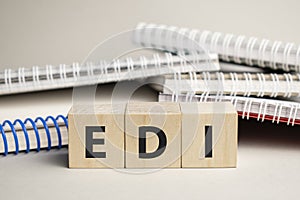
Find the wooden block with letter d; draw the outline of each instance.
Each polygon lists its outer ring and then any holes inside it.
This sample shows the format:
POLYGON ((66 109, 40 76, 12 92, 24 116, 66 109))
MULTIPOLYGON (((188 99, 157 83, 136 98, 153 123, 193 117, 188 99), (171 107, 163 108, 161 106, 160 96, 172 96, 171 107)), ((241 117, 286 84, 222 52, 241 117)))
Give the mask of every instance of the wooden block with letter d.
POLYGON ((140 102, 142 103, 128 103, 127 106, 125 120, 125 139, 126 143, 125 147, 126 155, 126 161, 125 168, 162 168, 167 167, 180 168, 181 154, 181 115, 180 108, 178 103, 140 102))
POLYGON ((110 105, 112 104, 104 104, 100 105, 79 105, 73 106, 68 115, 69 127, 69 168, 124 168, 124 116, 126 104, 110 105))
POLYGON ((236 167, 237 157, 237 113, 232 104, 228 103, 214 102, 216 103, 205 103, 192 102, 188 103, 180 103, 182 115, 182 167, 184 168, 188 167, 192 168, 207 167, 205 168, 216 167, 236 167))

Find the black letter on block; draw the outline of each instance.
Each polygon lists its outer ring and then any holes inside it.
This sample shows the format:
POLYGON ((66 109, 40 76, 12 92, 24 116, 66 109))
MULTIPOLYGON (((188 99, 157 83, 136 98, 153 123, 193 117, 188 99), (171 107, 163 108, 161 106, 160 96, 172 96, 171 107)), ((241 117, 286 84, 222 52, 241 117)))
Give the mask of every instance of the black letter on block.
POLYGON ((100 145, 104 145, 104 139, 93 139, 93 132, 105 132, 105 126, 86 126, 86 153, 85 157, 88 158, 106 158, 106 152, 93 152, 93 145, 96 144, 100 145))
POLYGON ((150 126, 141 126, 143 127, 139 127, 139 158, 145 158, 149 159, 150 158, 154 158, 159 156, 165 151, 167 143, 167 139, 165 133, 160 129, 156 127, 150 126), (152 132, 156 134, 158 136, 159 142, 158 149, 157 147, 156 151, 150 153, 146 153, 146 133, 148 132, 152 132))
POLYGON ((207 158, 211 158, 212 156, 212 139, 213 141, 212 134, 212 126, 205 126, 205 157, 207 158))

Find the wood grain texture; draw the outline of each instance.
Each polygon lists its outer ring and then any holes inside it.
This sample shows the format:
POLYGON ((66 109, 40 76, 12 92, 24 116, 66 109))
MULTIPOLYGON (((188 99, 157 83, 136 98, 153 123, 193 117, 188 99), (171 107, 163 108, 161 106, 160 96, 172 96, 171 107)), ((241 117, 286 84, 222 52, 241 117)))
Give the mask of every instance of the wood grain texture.
MULTIPOLYGON (((170 103, 148 102, 143 102, 141 103, 130 103, 127 105, 125 121, 126 158, 126 168, 162 168, 166 167, 175 168, 179 168, 181 160, 181 113, 178 103, 170 103), (160 156, 153 158, 139 158, 139 140, 138 138, 139 134, 138 129, 142 126, 154 126, 160 128, 166 134, 167 144, 165 151, 160 156)), ((158 136, 149 132, 146 136, 146 152, 152 152, 156 150, 158 146, 158 136)))
POLYGON ((113 108, 110 104, 102 105, 97 105, 93 106, 85 105, 80 105, 73 107, 69 113, 68 117, 69 121, 69 168, 124 168, 124 121, 125 105, 114 105, 113 108), (105 133, 94 133, 94 138, 104 138, 106 144, 102 145, 93 145, 93 151, 102 152, 106 152, 106 158, 86 158, 85 137, 86 132, 85 127, 88 126, 105 126, 105 133))
POLYGON ((180 103, 182 114, 182 168, 195 168, 204 167, 208 168, 215 167, 236 167, 237 159, 237 114, 232 104, 230 103, 198 103, 180 103), (205 157, 205 126, 212 126, 212 157, 205 157))

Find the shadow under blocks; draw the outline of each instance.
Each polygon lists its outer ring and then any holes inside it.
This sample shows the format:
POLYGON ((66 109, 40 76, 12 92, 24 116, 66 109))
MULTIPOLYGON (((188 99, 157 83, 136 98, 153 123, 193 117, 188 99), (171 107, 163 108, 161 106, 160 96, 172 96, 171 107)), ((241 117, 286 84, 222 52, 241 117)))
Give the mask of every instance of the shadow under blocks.
POLYGON ((300 126, 295 125, 295 126, 288 125, 284 123, 273 123, 270 121, 259 122, 255 119, 251 119, 247 120, 239 118, 238 131, 238 136, 239 146, 253 146, 253 148, 258 147, 268 148, 295 149, 300 149, 300 126))

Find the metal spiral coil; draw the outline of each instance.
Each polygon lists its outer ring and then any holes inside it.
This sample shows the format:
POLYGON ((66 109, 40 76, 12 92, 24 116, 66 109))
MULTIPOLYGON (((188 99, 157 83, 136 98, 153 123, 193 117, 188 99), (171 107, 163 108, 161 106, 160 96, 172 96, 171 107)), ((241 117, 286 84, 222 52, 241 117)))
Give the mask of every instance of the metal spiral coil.
POLYGON ((47 124, 49 120, 54 123, 53 124, 56 129, 58 140, 58 148, 60 149, 62 146, 62 138, 60 129, 60 125, 58 124, 58 120, 63 120, 65 126, 68 128, 68 118, 62 115, 58 115, 56 118, 52 116, 49 116, 45 118, 39 117, 38 117, 34 120, 30 118, 28 118, 23 121, 19 119, 14 120, 13 122, 9 120, 5 120, 0 126, 1 135, 3 140, 4 148, 4 155, 5 157, 8 153, 8 144, 4 127, 9 125, 11 132, 12 132, 15 144, 15 154, 19 154, 19 139, 17 135, 15 126, 18 124, 20 125, 24 134, 26 145, 26 152, 27 154, 30 150, 30 143, 29 136, 27 131, 26 124, 30 124, 35 133, 35 137, 37 142, 37 151, 39 152, 41 148, 41 144, 40 137, 38 129, 37 124, 39 121, 43 124, 43 128, 45 129, 47 137, 48 145, 47 150, 51 150, 51 138, 49 128, 47 124))

